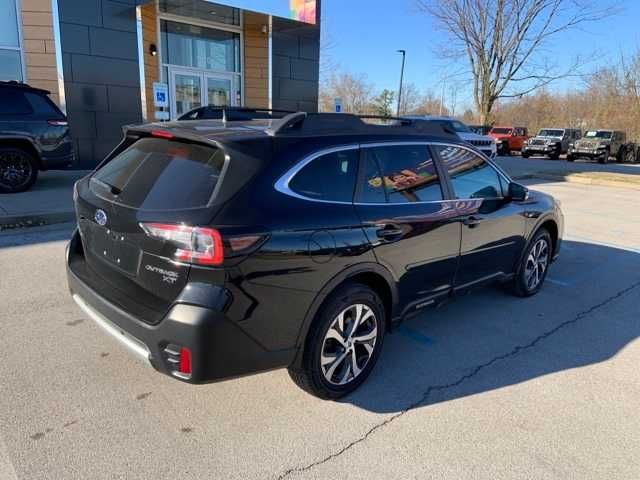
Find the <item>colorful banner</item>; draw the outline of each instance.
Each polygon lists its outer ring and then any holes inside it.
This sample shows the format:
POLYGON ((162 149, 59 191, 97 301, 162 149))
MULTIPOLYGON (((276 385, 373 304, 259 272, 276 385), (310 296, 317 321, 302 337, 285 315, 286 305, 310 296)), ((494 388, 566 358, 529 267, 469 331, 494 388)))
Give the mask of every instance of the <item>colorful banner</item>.
POLYGON ((290 10, 292 19, 307 23, 316 24, 316 0, 290 0, 290 10))

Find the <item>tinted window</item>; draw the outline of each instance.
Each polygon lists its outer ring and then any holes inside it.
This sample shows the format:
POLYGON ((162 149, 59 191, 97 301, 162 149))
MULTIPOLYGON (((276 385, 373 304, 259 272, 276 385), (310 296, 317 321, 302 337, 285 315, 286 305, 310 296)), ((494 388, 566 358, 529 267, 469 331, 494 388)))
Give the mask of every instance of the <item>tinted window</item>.
POLYGON ((24 93, 16 89, 1 88, 0 91, 0 115, 29 115, 33 113, 31 106, 25 98, 24 93))
POLYGON ((448 146, 439 146, 438 149, 439 154, 449 174, 456 197, 460 199, 475 198, 494 198, 503 196, 503 187, 498 173, 485 160, 468 150, 458 147, 448 146))
POLYGON ((353 149, 327 154, 315 159, 300 170, 290 182, 289 186, 291 190, 303 196, 318 200, 352 202, 358 163, 358 150, 353 149))
POLYGON ((41 94, 26 92, 25 96, 34 111, 38 114, 45 115, 53 119, 61 118, 62 114, 48 98, 41 94))
POLYGON ((439 178, 428 147, 424 145, 405 145, 367 148, 363 149, 364 166, 363 170, 364 174, 360 191, 359 201, 366 203, 378 203, 386 201, 390 203, 403 203, 433 201, 438 201, 443 199, 439 178))
POLYGON ((138 141, 114 158, 95 173, 92 179, 92 188, 110 192, 118 203, 144 210, 170 210, 203 207, 209 203, 222 171, 224 163, 224 153, 218 149, 202 145, 147 138, 138 141))

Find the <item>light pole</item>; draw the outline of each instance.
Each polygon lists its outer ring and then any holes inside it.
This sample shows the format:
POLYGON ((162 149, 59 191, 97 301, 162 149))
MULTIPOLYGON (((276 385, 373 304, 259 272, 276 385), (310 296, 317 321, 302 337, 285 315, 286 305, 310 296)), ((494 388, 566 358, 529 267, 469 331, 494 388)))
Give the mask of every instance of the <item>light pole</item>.
POLYGON ((398 95, 397 114, 398 118, 400 115, 401 101, 403 85, 403 79, 405 64, 406 51, 404 50, 397 50, 397 53, 401 53, 402 55, 402 63, 400 79, 400 83, 398 95))

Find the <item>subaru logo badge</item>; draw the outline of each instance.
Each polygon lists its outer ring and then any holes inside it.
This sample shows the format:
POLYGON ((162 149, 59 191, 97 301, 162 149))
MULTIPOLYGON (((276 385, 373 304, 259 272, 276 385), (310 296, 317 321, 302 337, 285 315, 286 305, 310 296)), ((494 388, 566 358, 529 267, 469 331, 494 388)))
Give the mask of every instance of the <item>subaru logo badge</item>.
POLYGON ((101 226, 105 226, 107 222, 107 216, 105 212, 101 209, 97 209, 95 213, 94 218, 97 224, 101 226))

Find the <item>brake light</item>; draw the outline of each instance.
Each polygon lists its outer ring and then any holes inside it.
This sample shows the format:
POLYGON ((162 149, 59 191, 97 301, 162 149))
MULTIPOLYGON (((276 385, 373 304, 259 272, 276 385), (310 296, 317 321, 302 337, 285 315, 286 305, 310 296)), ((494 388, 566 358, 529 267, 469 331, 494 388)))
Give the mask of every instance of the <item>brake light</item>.
POLYGON ((64 120, 48 120, 47 123, 52 126, 68 126, 68 121, 64 120))
POLYGON ((202 265, 219 265, 223 263, 224 257, 222 238, 219 232, 215 229, 200 227, 193 227, 180 225, 149 223, 141 223, 140 225, 147 235, 151 237, 169 242, 173 244, 177 247, 175 254, 176 260, 202 265))
POLYGON ((173 139, 175 137, 170 132, 159 130, 154 130, 152 131, 151 132, 151 136, 159 138, 169 139, 173 139))

